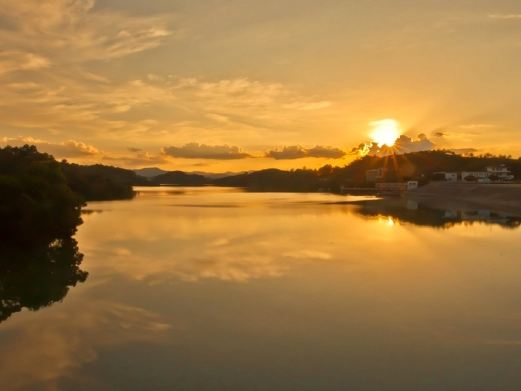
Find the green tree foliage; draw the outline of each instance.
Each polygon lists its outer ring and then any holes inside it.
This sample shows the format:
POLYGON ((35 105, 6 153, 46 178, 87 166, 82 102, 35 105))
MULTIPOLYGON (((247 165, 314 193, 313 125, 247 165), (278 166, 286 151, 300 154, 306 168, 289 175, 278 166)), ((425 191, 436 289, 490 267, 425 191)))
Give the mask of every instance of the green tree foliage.
POLYGON ((67 237, 74 233, 77 225, 81 223, 80 210, 83 203, 82 197, 71 190, 61 170, 60 164, 50 155, 39 153, 34 146, 26 146, 19 148, 6 147, 0 150, 0 229, 1 241, 17 242, 21 244, 34 243, 45 243, 49 240, 58 237, 67 237))
POLYGON ((244 187, 251 190, 262 191, 314 191, 320 188, 320 181, 317 170, 299 169, 298 170, 286 171, 275 169, 268 169, 250 173, 227 177, 215 180, 214 183, 221 186, 235 186, 244 187))
POLYGON ((57 162, 51 155, 38 152, 35 147, 27 145, 19 148, 7 147, 0 150, 0 322, 24 308, 35 310, 63 299, 71 287, 87 279, 87 273, 79 269, 83 256, 79 253, 77 243, 72 237, 81 221, 81 208, 89 194, 73 191, 63 170, 65 164, 57 162))
POLYGON ((134 171, 109 166, 99 165, 84 166, 76 164, 72 164, 65 162, 61 162, 61 168, 68 184, 73 191, 80 195, 87 201, 95 201, 121 199, 131 199, 134 195, 132 185, 149 185, 148 179, 138 176, 134 171))
POLYGON ((371 187, 375 185, 366 181, 366 170, 381 168, 387 169, 383 181, 400 181, 414 179, 424 183, 430 180, 436 172, 482 171, 488 166, 506 165, 516 178, 521 178, 521 159, 513 159, 509 156, 496 156, 489 154, 478 156, 465 157, 449 151, 424 151, 414 153, 381 157, 373 156, 366 156, 355 160, 345 167, 334 167, 327 165, 317 170, 305 169, 287 171, 271 169, 227 177, 213 181, 213 184, 221 186, 239 186, 258 191, 316 191, 322 189, 335 192, 346 186, 351 187, 371 187))
POLYGON ((65 162, 58 162, 50 155, 38 152, 35 146, 26 145, 22 147, 10 147, 0 148, 0 245, 4 242, 38 245, 56 238, 70 237, 81 222, 80 214, 82 205, 87 201, 98 200, 126 199, 134 196, 132 185, 148 183, 146 179, 136 175, 133 171, 100 165, 82 166, 65 162))

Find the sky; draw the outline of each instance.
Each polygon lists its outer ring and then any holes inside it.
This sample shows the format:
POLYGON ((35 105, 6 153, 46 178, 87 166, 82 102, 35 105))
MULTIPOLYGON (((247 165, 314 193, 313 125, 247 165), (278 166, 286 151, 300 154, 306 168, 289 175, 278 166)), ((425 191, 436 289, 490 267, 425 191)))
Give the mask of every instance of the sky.
POLYGON ((0 145, 32 144, 60 159, 83 163, 100 163, 131 168, 158 166, 167 169, 214 172, 237 171, 274 167, 282 168, 317 167, 327 164, 345 165, 358 156, 352 149, 367 141, 375 124, 393 120, 404 135, 402 141, 413 150, 439 148, 521 156, 521 3, 517 0, 239 0, 27 0, 21 1, 0 0, 0 145))

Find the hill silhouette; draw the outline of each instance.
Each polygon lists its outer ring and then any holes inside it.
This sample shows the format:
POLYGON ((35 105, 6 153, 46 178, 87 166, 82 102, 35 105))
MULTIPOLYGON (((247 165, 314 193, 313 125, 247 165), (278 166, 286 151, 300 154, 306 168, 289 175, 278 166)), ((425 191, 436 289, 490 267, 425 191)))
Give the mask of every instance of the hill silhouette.
POLYGON ((371 169, 384 168, 388 170, 384 180, 389 181, 418 180, 422 183, 426 183, 433 179, 436 172, 445 171, 455 172, 466 171, 482 171, 488 166, 506 165, 517 179, 521 178, 521 159, 514 159, 508 156, 496 156, 488 154, 479 156, 462 156, 449 151, 424 151, 406 154, 381 157, 375 156, 367 156, 357 159, 343 167, 324 166, 318 169, 300 169, 287 171, 275 169, 269 169, 221 178, 208 182, 218 186, 238 186, 257 191, 324 191, 339 192, 342 187, 373 187, 374 183, 366 182, 366 171, 371 169))
POLYGON ((195 174, 190 174, 180 171, 171 171, 154 177, 149 180, 149 184, 154 185, 173 185, 196 186, 206 185, 212 183, 211 179, 205 177, 201 175, 195 174))

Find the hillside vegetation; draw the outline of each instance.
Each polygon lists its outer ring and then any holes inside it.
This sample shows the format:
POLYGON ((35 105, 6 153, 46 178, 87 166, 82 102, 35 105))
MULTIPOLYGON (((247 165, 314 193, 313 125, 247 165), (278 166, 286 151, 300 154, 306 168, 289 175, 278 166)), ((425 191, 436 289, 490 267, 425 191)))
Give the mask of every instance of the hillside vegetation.
POLYGON ((26 145, 22 147, 10 147, 0 148, 0 246, 16 244, 37 244, 46 243, 57 238, 69 237, 75 232, 77 225, 81 223, 81 208, 86 201, 131 198, 133 194, 132 185, 142 180, 131 171, 98 165, 94 166, 82 166, 57 161, 50 155, 38 152, 35 147, 26 145))
POLYGON ((311 191, 324 190, 338 192, 343 186, 362 187, 370 187, 374 184, 366 182, 366 170, 386 167, 389 171, 385 180, 396 181, 415 179, 425 183, 431 180, 435 172, 443 171, 477 171, 484 170, 487 166, 505 164, 517 179, 521 178, 521 160, 503 156, 486 155, 466 157, 445 151, 425 151, 407 154, 383 157, 367 156, 355 160, 345 167, 335 167, 328 165, 318 169, 301 169, 286 171, 275 169, 264 170, 213 180, 212 184, 222 186, 239 186, 254 190, 275 191, 311 191))
POLYGON ((171 171, 148 179, 143 177, 132 183, 143 185, 164 185, 197 186, 207 185, 243 187, 247 189, 258 191, 314 191, 323 190, 337 192, 343 187, 371 187, 375 184, 366 182, 366 170, 381 168, 388 168, 388 173, 384 179, 388 181, 400 181, 414 179, 424 183, 429 182, 436 172, 447 171, 455 172, 484 170, 487 166, 506 165, 517 179, 521 178, 521 160, 505 156, 494 156, 489 154, 480 156, 463 156, 447 151, 424 151, 420 152, 385 157, 367 156, 357 159, 343 167, 324 166, 318 169, 300 169, 290 170, 268 169, 227 176, 215 179, 199 175, 185 173, 181 171, 171 171))

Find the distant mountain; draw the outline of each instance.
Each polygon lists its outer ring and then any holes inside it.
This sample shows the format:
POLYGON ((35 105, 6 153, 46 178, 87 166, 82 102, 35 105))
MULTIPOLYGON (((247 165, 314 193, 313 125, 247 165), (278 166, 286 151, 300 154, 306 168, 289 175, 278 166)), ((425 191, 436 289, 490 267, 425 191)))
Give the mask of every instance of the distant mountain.
POLYGON ((156 167, 148 167, 146 168, 145 168, 133 170, 136 174, 142 177, 149 178, 153 178, 159 175, 161 175, 166 173, 169 172, 156 167))
MULTIPOLYGON (((166 174, 170 172, 174 172, 178 173, 181 171, 169 171, 161 169, 157 167, 148 167, 144 168, 132 170, 138 175, 150 179, 154 178, 160 175, 166 174)), ((245 172, 227 172, 217 173, 198 171, 192 172, 184 172, 188 175, 196 175, 203 176, 210 179, 218 179, 230 176, 239 175, 245 172)))
POLYGON ((220 178, 213 181, 214 184, 220 186, 244 187, 252 190, 265 191, 316 191, 320 186, 320 179, 315 170, 299 170, 287 171, 276 169, 267 169, 263 170, 251 172, 220 178))
POLYGON ((226 177, 238 175, 247 173, 245 172, 232 172, 214 173, 198 171, 193 171, 195 172, 190 172, 190 174, 200 175, 211 179, 218 179, 226 177))
POLYGON ((212 180, 204 176, 195 174, 191 174, 180 171, 171 171, 154 177, 150 179, 150 183, 157 185, 175 185, 194 186, 198 186, 210 184, 212 180))

